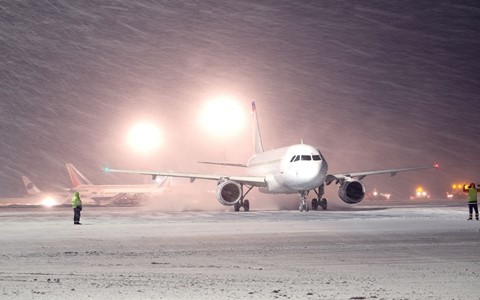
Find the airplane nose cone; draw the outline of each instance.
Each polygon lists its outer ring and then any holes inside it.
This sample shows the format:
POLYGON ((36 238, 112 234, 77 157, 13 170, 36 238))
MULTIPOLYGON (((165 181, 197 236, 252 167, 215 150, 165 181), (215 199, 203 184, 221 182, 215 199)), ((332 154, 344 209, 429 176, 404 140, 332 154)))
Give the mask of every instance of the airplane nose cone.
POLYGON ((314 164, 310 163, 301 165, 299 163, 297 168, 290 173, 289 187, 293 189, 303 190, 307 190, 315 188, 321 185, 325 180, 327 170, 325 162, 319 162, 314 164))
POLYGON ((305 181, 312 182, 313 185, 317 186, 322 182, 320 182, 322 177, 321 174, 321 166, 316 165, 308 168, 305 168, 305 171, 301 171, 302 174, 301 175, 305 181))

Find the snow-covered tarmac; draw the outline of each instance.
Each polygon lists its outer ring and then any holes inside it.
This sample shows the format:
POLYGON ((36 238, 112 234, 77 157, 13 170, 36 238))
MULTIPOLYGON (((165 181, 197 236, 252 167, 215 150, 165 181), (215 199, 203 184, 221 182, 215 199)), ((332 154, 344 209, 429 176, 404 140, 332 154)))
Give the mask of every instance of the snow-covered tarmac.
POLYGON ((221 212, 175 212, 169 213, 138 208, 100 208, 86 207, 82 213, 82 226, 72 225, 72 210, 67 208, 45 209, 28 209, 0 208, 0 299, 480 299, 480 222, 467 220, 467 206, 449 207, 358 207, 347 211, 321 211, 302 213, 297 211, 221 212))

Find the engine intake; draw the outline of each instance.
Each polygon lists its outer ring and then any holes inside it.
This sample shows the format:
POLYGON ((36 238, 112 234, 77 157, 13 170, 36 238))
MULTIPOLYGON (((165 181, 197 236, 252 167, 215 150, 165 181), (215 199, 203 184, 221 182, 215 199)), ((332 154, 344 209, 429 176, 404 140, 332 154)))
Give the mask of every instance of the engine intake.
POLYGON ((341 200, 349 204, 354 204, 358 203, 364 199, 366 193, 364 184, 360 181, 356 180, 350 180, 348 181, 343 181, 339 187, 338 194, 341 200))
POLYGON ((216 196, 218 201, 223 205, 229 206, 233 205, 238 202, 241 198, 243 194, 242 187, 240 184, 234 181, 227 180, 227 181, 220 182, 217 187, 216 196))

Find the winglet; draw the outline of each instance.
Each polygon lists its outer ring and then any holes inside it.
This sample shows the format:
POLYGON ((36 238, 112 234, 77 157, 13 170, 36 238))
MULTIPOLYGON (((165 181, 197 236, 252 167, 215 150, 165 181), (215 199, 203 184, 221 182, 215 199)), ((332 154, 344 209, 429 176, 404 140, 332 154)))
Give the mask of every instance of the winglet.
POLYGON ((263 147, 260 131, 260 130, 257 113, 256 112, 256 106, 254 100, 252 103, 252 112, 254 120, 254 136, 255 154, 256 154, 264 152, 263 147))

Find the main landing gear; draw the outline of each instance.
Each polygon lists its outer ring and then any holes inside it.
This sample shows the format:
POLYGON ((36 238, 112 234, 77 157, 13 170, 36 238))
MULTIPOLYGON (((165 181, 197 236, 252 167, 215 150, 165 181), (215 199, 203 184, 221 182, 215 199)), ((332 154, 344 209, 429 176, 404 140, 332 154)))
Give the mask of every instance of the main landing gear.
POLYGON ((234 210, 235 212, 239 212, 241 207, 243 207, 245 212, 248 212, 249 210, 249 200, 247 199, 244 200, 243 197, 242 199, 234 204, 234 210))
MULTIPOLYGON (((321 185, 318 189, 314 189, 315 192, 318 198, 313 198, 311 202, 311 209, 314 210, 318 210, 319 206, 322 210, 327 210, 327 202, 326 198, 323 198, 324 192, 324 185, 321 185), (317 199, 322 199, 320 200, 317 199)), ((308 191, 300 191, 301 199, 301 201, 299 207, 299 211, 309 211, 309 208, 307 203, 306 198, 308 194, 308 191)))
POLYGON ((320 206, 322 210, 326 210, 327 208, 327 202, 326 198, 321 198, 321 199, 319 202, 317 198, 313 198, 311 203, 312 207, 312 210, 318 210, 319 206, 320 206))
POLYGON ((252 190, 253 186, 252 186, 248 188, 247 192, 243 194, 240 200, 234 204, 234 210, 235 212, 239 212, 241 207, 243 207, 244 211, 247 212, 249 211, 250 206, 249 201, 248 199, 244 199, 247 194, 252 190))

